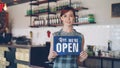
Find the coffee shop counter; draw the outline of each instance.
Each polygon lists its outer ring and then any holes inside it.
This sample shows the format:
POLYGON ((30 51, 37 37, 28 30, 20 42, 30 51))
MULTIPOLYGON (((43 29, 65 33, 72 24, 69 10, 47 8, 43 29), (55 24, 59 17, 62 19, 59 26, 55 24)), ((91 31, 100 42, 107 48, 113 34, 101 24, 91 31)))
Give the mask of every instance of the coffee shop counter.
POLYGON ((1 68, 5 67, 3 68, 31 68, 31 65, 33 68, 36 67, 40 67, 40 68, 44 67, 42 68, 46 67, 50 68, 52 67, 48 64, 50 63, 45 63, 49 60, 47 59, 49 51, 50 43, 47 43, 43 46, 38 46, 24 45, 1 45, 0 43, 0 59, 1 63, 0 61, 0 66, 4 66, 1 68))
POLYGON ((32 45, 24 45, 12 44, 7 45, 9 44, 0 44, 0 47, 6 47, 19 48, 28 48, 26 49, 33 47, 46 47, 41 45, 36 46, 32 45))
POLYGON ((89 56, 88 59, 85 60, 85 62, 83 62, 83 66, 87 67, 88 68, 119 68, 120 66, 120 57, 109 57, 95 56, 89 56))
MULTIPOLYGON (((7 68, 5 67, 12 68, 35 68, 39 67, 37 68, 52 68, 52 63, 45 63, 48 62, 47 58, 49 51, 50 44, 47 43, 46 46, 39 46, 23 45, 0 45, 0 66, 5 66, 1 68, 7 68)), ((94 56, 90 56, 83 62, 83 66, 87 68, 119 68, 120 66, 120 56, 116 57, 110 57, 94 56)))

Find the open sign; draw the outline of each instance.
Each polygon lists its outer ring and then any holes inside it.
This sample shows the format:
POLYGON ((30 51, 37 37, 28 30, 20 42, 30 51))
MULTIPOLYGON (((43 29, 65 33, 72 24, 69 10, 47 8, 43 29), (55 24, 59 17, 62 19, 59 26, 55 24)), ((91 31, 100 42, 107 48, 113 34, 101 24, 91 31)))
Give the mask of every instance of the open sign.
POLYGON ((81 44, 82 38, 79 36, 54 36, 54 52, 55 50, 58 54, 59 55, 79 55, 81 51, 81 44))

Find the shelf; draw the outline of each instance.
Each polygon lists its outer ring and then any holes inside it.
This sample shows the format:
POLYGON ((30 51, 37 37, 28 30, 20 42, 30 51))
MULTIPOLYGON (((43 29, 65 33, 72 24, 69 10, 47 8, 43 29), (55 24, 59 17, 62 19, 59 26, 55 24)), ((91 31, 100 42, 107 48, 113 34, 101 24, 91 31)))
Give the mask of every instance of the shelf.
POLYGON ((35 28, 44 27, 48 27, 48 25, 42 25, 36 26, 38 25, 34 26, 30 26, 31 28, 35 28))
POLYGON ((30 16, 34 17, 38 17, 38 15, 33 14, 29 15, 24 15, 29 17, 30 16))
POLYGON ((93 23, 85 22, 81 22, 83 23, 76 23, 72 24, 75 26, 82 25, 86 25, 89 24, 87 25, 91 24, 95 24, 95 22, 93 23))
POLYGON ((54 27, 58 26, 62 26, 64 24, 51 24, 48 26, 54 27))
MULTIPOLYGON (((28 15, 25 16, 36 16, 34 17, 44 14, 56 14, 60 12, 62 10, 59 10, 55 12, 38 12, 34 14, 28 15)), ((78 7, 80 8, 76 8, 75 11, 78 11, 83 9, 86 10, 89 8, 82 7, 78 7)))
MULTIPOLYGON (((42 12, 38 11, 34 14, 28 15, 25 16, 35 16, 36 17, 40 15, 47 14, 56 14, 60 12, 62 10, 59 10, 55 12, 48 12, 48 9, 47 12, 42 12)), ((78 7, 80 8, 76 8, 75 11, 78 11, 83 9, 86 10, 89 8, 82 7, 78 7)))
POLYGON ((29 16, 38 17, 39 15, 48 14, 57 14, 54 12, 39 12, 34 14, 28 15, 25 16, 29 16))
POLYGON ((88 10, 88 8, 84 7, 78 7, 80 8, 76 8, 75 11, 84 10, 88 10))
MULTIPOLYGON (((39 15, 44 15, 44 14, 48 14, 48 18, 49 18, 48 20, 51 18, 49 16, 50 14, 54 14, 54 15, 60 13, 61 10, 62 10, 62 8, 63 8, 69 5, 59 6, 57 7, 57 6, 51 9, 50 11, 50 6, 49 6, 49 2, 56 2, 56 1, 60 1, 60 0, 43 0, 43 1, 39 1, 37 0, 35 1, 35 0, 33 0, 31 1, 30 5, 31 5, 31 10, 32 10, 32 7, 34 5, 34 6, 37 6, 41 4, 48 3, 48 7, 43 9, 38 9, 38 10, 33 11, 34 12, 28 13, 28 15, 25 16, 30 16, 30 17, 39 17, 39 15), (54 11, 54 12, 51 12, 51 11, 54 11), (31 15, 29 15, 29 14, 31 14, 31 15), (34 2, 31 2, 34 1, 34 2), (56 10, 53 10, 56 9, 56 10)), ((30 26, 31 28, 40 28, 40 27, 57 27, 57 26, 62 26, 64 24, 60 23, 59 24, 57 23, 55 24, 55 23, 48 23, 46 24, 45 25, 43 24, 42 26, 41 24, 38 24, 38 21, 37 24, 34 23, 31 20, 31 23, 33 23, 33 26, 30 26), (35 24, 35 25, 34 24, 35 24)), ((89 23, 90 22, 74 23, 73 25, 75 26, 78 26, 78 25, 84 25, 84 24, 93 24, 93 23, 89 23)), ((78 8, 75 8, 75 11, 77 12, 81 10, 87 10, 88 8, 85 7, 78 7, 78 8)), ((31 24, 30 25, 31 25, 31 24)))
MULTIPOLYGON (((86 10, 88 10, 88 8, 84 7, 78 7, 80 8, 75 8, 75 11, 86 10)), ((55 13, 58 14, 56 13, 60 13, 61 10, 57 10, 55 13)))
MULTIPOLYGON (((83 25, 88 24, 95 24, 95 22, 91 23, 87 22, 83 22, 81 23, 74 23, 73 26, 83 25)), ((54 27, 58 26, 62 26, 64 24, 52 24, 49 26, 54 26, 54 27)))
POLYGON ((39 12, 34 15, 45 14, 57 14, 54 12, 39 12))
MULTIPOLYGON (((48 24, 50 25, 45 25, 35 26, 31 26, 29 27, 34 28, 45 27, 53 27, 62 26, 64 24, 48 24)), ((84 22, 80 23, 74 23, 73 26, 83 25, 87 25, 88 23, 88 25, 91 24, 95 24, 96 22, 91 23, 87 22, 84 22)))
POLYGON ((33 3, 30 3, 30 5, 37 5, 46 3, 51 2, 55 2, 59 0, 45 0, 43 1, 37 1, 33 3))

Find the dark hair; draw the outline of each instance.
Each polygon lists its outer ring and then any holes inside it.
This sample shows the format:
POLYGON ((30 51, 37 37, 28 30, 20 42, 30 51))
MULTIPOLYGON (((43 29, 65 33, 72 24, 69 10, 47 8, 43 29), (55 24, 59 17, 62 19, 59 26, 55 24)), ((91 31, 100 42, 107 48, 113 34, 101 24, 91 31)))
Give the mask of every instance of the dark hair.
POLYGON ((71 7, 67 7, 69 6, 65 7, 61 10, 61 12, 60 17, 66 13, 71 10, 73 13, 75 17, 75 9, 71 7))

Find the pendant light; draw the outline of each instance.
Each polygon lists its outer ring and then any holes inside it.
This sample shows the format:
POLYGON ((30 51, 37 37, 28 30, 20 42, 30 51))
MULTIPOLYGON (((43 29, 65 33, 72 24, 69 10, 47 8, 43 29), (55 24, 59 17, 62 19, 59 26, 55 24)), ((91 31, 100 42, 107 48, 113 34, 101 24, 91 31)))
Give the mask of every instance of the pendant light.
POLYGON ((5 2, 3 10, 4 9, 6 12, 7 10, 7 6, 5 2))
POLYGON ((18 4, 18 0, 13 0, 14 5, 15 4, 18 4))

